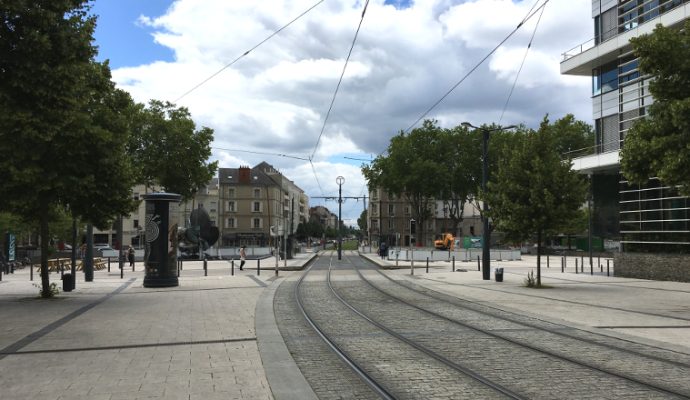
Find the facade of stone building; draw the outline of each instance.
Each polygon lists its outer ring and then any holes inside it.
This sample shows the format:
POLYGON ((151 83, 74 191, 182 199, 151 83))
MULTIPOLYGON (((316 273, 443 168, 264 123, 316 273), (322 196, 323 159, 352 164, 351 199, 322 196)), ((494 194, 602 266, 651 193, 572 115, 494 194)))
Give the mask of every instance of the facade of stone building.
POLYGON ((471 203, 464 204, 463 218, 455 227, 446 204, 439 200, 431 200, 430 205, 431 217, 423 227, 415 219, 409 203, 404 196, 391 195, 381 188, 370 188, 368 210, 367 214, 368 236, 372 244, 379 244, 384 241, 388 246, 401 247, 417 246, 428 247, 433 247, 433 241, 445 233, 452 233, 455 237, 470 236, 480 236, 483 230, 479 212, 471 203))
POLYGON ((275 236, 287 237, 295 233, 299 224, 308 220, 308 198, 305 192, 265 161, 253 167, 243 166, 236 168, 219 168, 218 221, 221 246, 238 247, 242 245, 253 246, 273 246, 275 236))

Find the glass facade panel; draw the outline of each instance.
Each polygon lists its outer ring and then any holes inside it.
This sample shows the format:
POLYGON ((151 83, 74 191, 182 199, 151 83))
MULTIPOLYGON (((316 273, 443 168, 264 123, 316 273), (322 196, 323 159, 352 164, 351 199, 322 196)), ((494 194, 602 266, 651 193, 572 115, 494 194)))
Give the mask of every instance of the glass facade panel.
POLYGON ((612 62, 601 67, 593 69, 592 78, 592 94, 597 95, 609 92, 618 88, 618 69, 617 62, 612 62))

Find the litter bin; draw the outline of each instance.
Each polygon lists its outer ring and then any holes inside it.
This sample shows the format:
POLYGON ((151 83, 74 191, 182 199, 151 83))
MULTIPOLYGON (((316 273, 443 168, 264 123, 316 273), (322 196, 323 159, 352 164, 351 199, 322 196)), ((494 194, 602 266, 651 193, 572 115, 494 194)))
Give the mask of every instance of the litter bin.
POLYGON ((496 268, 495 271, 495 281, 498 282, 502 282, 503 280, 503 268, 496 268))
POLYGON ((73 290, 74 288, 74 282, 73 275, 70 273, 64 273, 62 278, 63 282, 63 291, 65 292, 69 292, 73 290))

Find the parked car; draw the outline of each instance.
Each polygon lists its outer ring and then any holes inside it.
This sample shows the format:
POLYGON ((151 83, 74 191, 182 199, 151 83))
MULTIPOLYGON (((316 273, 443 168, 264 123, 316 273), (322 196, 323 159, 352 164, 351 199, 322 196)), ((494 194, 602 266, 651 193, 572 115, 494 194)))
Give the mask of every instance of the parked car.
POLYGON ((117 255, 115 250, 107 244, 94 244, 93 249, 94 247, 94 255, 100 257, 116 257, 117 255))

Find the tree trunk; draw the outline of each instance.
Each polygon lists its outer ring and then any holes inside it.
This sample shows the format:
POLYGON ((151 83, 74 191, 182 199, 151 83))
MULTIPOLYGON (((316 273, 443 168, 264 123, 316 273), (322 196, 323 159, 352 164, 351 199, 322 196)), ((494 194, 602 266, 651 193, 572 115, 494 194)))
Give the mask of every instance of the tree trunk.
POLYGON ((49 277, 48 263, 49 237, 49 231, 47 205, 43 205, 40 219, 41 265, 40 271, 41 281, 41 297, 46 298, 52 297, 51 296, 49 277))
POLYGON ((542 237, 542 231, 538 229, 537 236, 537 287, 541 287, 540 261, 541 257, 541 251, 542 243, 541 245, 542 237))

